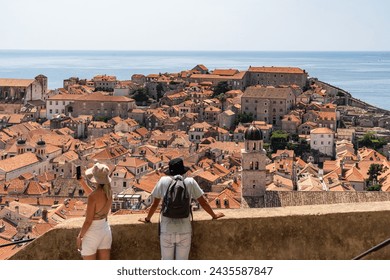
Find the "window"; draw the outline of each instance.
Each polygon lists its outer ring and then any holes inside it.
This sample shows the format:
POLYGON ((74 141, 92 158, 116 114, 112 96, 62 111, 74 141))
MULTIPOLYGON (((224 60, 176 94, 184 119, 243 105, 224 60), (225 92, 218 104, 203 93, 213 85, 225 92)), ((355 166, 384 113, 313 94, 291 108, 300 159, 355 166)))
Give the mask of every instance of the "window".
POLYGON ((52 101, 51 102, 50 100, 49 105, 52 105, 52 101))

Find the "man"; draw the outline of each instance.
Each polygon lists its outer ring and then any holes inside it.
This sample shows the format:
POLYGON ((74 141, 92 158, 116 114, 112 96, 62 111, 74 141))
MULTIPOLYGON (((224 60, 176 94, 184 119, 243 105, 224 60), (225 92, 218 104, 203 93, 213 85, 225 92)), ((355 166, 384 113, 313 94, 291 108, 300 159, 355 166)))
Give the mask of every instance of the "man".
MULTIPOLYGON (((182 180, 187 190, 190 197, 197 200, 205 211, 214 219, 219 219, 225 215, 222 213, 214 213, 206 199, 203 196, 203 192, 195 180, 190 177, 184 178, 183 176, 190 168, 185 167, 181 158, 174 158, 169 163, 169 169, 167 173, 168 176, 163 176, 156 185, 152 192, 153 202, 147 216, 143 219, 138 220, 145 223, 149 223, 160 202, 164 197, 173 180, 182 180)), ((187 260, 188 258, 191 245, 191 234, 192 230, 191 225, 191 219, 190 215, 186 218, 168 218, 161 214, 160 241, 162 260, 171 260, 175 259, 180 260, 187 260)))

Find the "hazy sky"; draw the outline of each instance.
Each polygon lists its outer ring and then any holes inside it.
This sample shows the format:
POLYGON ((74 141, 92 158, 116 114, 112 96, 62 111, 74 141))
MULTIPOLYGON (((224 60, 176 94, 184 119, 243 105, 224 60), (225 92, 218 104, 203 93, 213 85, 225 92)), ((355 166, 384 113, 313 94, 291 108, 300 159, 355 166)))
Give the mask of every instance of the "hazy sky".
POLYGON ((390 1, 386 0, 196 0, 192 1, 180 0, 15 0, 0 0, 0 49, 108 50, 288 50, 322 50, 326 51, 341 50, 390 50, 390 1))

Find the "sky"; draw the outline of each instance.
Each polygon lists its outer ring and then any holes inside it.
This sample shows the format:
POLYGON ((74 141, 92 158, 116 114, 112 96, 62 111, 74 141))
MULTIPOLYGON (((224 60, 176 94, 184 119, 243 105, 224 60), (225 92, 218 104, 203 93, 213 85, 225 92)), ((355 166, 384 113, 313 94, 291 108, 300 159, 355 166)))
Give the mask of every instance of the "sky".
POLYGON ((390 51, 390 1, 386 0, 197 0, 193 1, 177 0, 47 0, 0 0, 0 49, 55 50, 227 50, 256 51, 390 51))

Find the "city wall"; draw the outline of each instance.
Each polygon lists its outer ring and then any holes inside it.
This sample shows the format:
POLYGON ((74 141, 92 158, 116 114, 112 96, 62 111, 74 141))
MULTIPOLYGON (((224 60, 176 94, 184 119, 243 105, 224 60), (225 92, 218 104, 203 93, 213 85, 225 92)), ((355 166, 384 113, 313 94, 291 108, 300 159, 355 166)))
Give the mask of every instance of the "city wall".
POLYGON ((316 191, 295 191, 291 192, 285 191, 267 191, 265 195, 264 203, 264 207, 281 207, 292 206, 313 205, 330 204, 353 203, 375 202, 386 201, 390 201, 390 193, 386 192, 348 192, 316 191))
MULTIPOLYGON (((194 235, 190 259, 243 259, 314 260, 324 260, 351 259, 370 248, 389 238, 390 218, 390 202, 372 202, 370 203, 358 203, 304 206, 255 209, 221 210, 227 216, 219 220, 212 221, 204 211, 196 212, 194 216, 194 235)), ((148 260, 160 258, 157 215, 153 217, 151 224, 143 224, 137 221, 142 215, 126 215, 122 216, 110 216, 109 221, 112 227, 113 236, 112 259, 125 260, 144 259, 148 260)), ((76 260, 81 258, 76 249, 76 238, 84 219, 73 219, 65 222, 36 239, 13 256, 12 260, 76 260)), ((388 247, 366 257, 373 259, 390 259, 390 251, 388 247)))

